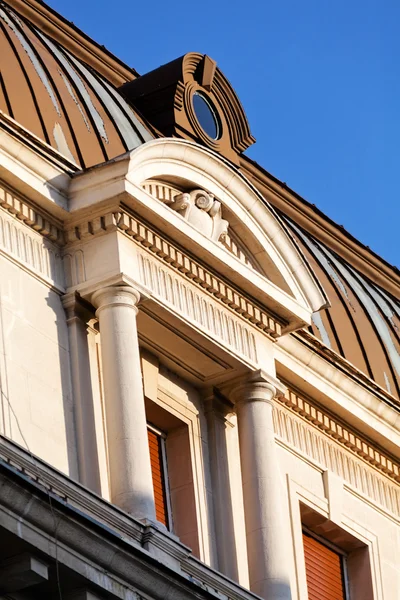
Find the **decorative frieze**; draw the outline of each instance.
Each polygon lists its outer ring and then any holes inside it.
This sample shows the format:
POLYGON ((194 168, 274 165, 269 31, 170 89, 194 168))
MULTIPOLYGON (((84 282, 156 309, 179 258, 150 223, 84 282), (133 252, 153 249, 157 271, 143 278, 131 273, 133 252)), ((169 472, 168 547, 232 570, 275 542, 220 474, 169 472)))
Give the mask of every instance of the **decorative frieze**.
POLYGON ((317 463, 335 473, 363 494, 393 513, 400 517, 400 487, 390 480, 400 481, 399 474, 399 466, 390 459, 348 428, 339 423, 324 411, 301 398, 289 390, 285 396, 279 397, 279 401, 286 406, 275 404, 274 409, 274 426, 277 437, 290 447, 294 447, 317 463), (382 471, 381 475, 378 470, 382 471))
POLYGON ((210 298, 201 290, 189 284, 180 273, 175 273, 144 253, 139 253, 139 259, 141 282, 165 303, 171 305, 177 313, 195 323, 217 340, 220 339, 225 345, 229 346, 235 351, 256 363, 257 357, 255 335, 239 319, 232 316, 221 306, 210 298))
POLYGON ((64 244, 63 231, 30 206, 25 202, 15 196, 4 188, 0 187, 0 205, 13 216, 17 219, 21 221, 26 225, 39 233, 43 236, 60 245, 64 244))
POLYGON ((101 216, 66 231, 66 239, 68 243, 79 242, 108 231, 119 229, 150 252, 156 255, 184 276, 200 286, 210 294, 225 304, 232 310, 272 337, 279 337, 281 333, 281 324, 233 288, 229 286, 218 277, 156 233, 136 218, 125 212, 114 212, 101 216))
POLYGON ((280 397, 280 401, 293 410, 341 444, 400 483, 400 465, 394 462, 387 456, 378 450, 366 440, 362 438, 348 427, 340 423, 330 415, 289 389, 287 389, 284 396, 280 397))
MULTIPOLYGON (((6 254, 34 272, 47 280, 52 284, 60 288, 64 288, 64 282, 62 261, 59 247, 48 239, 42 237, 43 234, 38 228, 36 232, 33 227, 27 227, 25 222, 15 218, 15 213, 11 213, 0 209, 0 247, 6 254)), ((37 218, 35 222, 39 227, 37 218)))

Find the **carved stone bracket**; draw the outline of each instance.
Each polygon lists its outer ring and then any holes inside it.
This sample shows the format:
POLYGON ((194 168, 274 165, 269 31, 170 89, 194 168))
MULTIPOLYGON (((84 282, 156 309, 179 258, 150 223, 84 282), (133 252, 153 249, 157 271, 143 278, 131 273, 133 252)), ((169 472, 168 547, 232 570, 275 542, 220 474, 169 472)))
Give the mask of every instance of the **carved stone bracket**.
POLYGON ((182 193, 175 196, 171 202, 167 202, 169 207, 181 214, 187 221, 202 232, 206 236, 215 241, 222 241, 226 238, 228 230, 228 222, 222 218, 221 203, 213 198, 214 196, 201 189, 196 189, 186 193, 182 193))

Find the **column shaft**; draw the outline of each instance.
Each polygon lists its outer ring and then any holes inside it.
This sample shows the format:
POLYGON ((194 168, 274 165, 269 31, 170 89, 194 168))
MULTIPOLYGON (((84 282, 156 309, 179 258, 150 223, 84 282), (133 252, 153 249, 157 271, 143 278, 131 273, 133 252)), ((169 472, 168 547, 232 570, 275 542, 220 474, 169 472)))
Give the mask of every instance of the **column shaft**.
POLYGON ((112 501, 117 505, 137 518, 156 521, 154 500, 143 391, 136 318, 139 295, 132 287, 111 287, 96 291, 91 300, 98 306, 96 314, 100 323, 101 345, 104 387, 111 494, 112 501))
POLYGON ((283 528, 282 495, 272 416, 272 400, 277 390, 269 383, 256 382, 245 386, 237 391, 238 405, 237 410, 246 530, 250 584, 251 590, 267 600, 291 600, 288 560, 291 548, 285 547, 286 533, 283 528))

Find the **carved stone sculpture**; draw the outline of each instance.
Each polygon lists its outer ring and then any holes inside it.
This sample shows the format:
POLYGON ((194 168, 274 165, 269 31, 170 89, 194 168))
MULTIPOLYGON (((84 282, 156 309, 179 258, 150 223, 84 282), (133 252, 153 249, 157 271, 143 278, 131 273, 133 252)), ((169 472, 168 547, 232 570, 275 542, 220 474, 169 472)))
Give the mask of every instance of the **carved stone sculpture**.
POLYGON ((171 203, 167 204, 180 214, 190 223, 199 230, 206 236, 215 241, 223 241, 227 234, 228 228, 228 222, 222 218, 221 203, 214 199, 213 195, 201 189, 197 189, 189 192, 176 195, 171 203))

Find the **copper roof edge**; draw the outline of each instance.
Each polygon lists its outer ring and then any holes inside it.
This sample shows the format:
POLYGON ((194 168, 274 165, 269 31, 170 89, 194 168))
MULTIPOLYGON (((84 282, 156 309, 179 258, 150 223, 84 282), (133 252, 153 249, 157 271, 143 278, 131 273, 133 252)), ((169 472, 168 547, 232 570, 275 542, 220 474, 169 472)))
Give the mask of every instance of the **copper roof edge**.
POLYGON ((400 269, 388 262, 334 221, 319 209, 265 169, 255 161, 242 154, 240 165, 240 169, 253 183, 257 187, 270 188, 270 194, 265 198, 288 217, 293 219, 298 225, 327 245, 347 262, 351 264, 366 276, 386 290, 397 299, 400 295, 400 269))
POLYGON ((24 145, 32 149, 47 160, 64 171, 70 176, 76 172, 81 170, 80 166, 70 160, 57 150, 31 132, 14 119, 0 110, 0 130, 2 129, 11 135, 24 145))
POLYGON ((303 329, 292 333, 295 338, 305 345, 312 348, 312 350, 328 361, 335 365, 350 377, 355 380, 363 387, 373 391, 373 393, 378 394, 381 400, 399 410, 400 406, 400 400, 395 396, 389 392, 354 365, 334 350, 329 348, 314 335, 307 330, 303 329))
POLYGON ((89 64, 117 87, 135 78, 139 75, 136 70, 128 66, 111 52, 91 38, 71 22, 66 19, 56 11, 40 0, 3 0, 7 4, 40 28, 44 32, 72 51, 79 58, 89 64))

